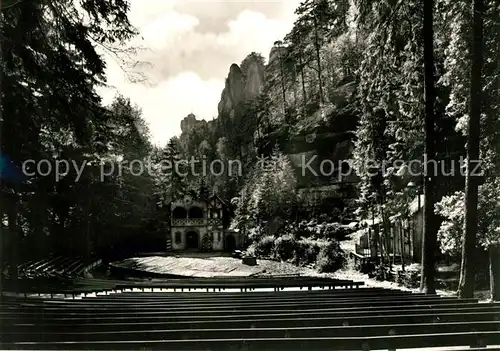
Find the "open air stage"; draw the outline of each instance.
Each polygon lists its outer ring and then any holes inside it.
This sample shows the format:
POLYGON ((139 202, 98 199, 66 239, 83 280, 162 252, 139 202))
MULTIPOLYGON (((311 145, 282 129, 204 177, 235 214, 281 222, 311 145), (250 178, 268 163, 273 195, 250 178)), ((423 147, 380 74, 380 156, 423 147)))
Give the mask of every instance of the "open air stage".
POLYGON ((196 278, 226 277, 277 276, 319 276, 313 269, 306 267, 299 267, 290 263, 261 259, 257 259, 257 265, 251 266, 243 264, 241 259, 232 258, 228 253, 182 253, 177 254, 169 252, 170 253, 155 253, 143 254, 117 262, 110 263, 110 271, 111 275, 123 278, 131 278, 135 277, 140 278, 196 278))
POLYGON ((247 277, 264 274, 266 269, 260 265, 250 266, 243 264, 241 259, 237 259, 219 254, 186 254, 178 255, 157 253, 149 256, 142 256, 129 258, 121 261, 110 263, 110 269, 112 273, 135 276, 150 277, 201 277, 205 278, 216 277, 247 277))

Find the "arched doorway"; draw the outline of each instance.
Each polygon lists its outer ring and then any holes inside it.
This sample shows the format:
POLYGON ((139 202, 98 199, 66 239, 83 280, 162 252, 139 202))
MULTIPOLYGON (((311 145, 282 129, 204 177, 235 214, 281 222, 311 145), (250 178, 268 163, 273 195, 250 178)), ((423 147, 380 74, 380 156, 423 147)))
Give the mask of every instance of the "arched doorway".
POLYGON ((201 251, 204 252, 208 252, 212 251, 213 247, 212 242, 213 244, 213 238, 211 234, 206 234, 202 239, 202 244, 201 251))
POLYGON ((236 248, 236 242, 235 237, 231 234, 230 234, 226 236, 225 241, 225 250, 228 251, 234 251, 236 248))
POLYGON ((199 246, 199 236, 197 232, 195 231, 188 231, 186 234, 186 249, 197 249, 199 246))

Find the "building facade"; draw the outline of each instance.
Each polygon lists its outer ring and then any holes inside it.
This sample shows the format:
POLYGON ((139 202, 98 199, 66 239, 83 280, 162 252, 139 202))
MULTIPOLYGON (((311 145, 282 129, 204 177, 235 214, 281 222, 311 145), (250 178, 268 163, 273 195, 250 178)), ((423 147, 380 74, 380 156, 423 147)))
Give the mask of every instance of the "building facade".
POLYGON ((171 242, 171 248, 175 251, 182 251, 184 250, 206 252, 217 251, 231 251, 241 247, 241 241, 237 232, 226 230, 223 224, 224 209, 225 203, 216 195, 204 200, 195 199, 189 196, 173 201, 170 208, 171 212, 171 226, 170 237, 166 240, 171 242))

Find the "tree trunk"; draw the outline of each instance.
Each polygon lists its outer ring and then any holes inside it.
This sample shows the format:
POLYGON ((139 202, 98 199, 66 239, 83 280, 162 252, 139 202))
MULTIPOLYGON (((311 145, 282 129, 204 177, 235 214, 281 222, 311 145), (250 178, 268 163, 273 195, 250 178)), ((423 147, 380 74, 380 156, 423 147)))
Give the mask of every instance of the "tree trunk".
POLYGON ((489 249, 489 258, 490 280, 490 296, 492 301, 500 301, 500 244, 497 243, 490 246, 489 249))
POLYGON ((481 79, 483 59, 482 55, 483 35, 483 0, 474 0, 473 5, 473 27, 471 57, 470 98, 470 106, 468 126, 467 147, 467 169, 465 185, 465 217, 462 244, 462 257, 458 295, 462 298, 472 298, 474 290, 475 260, 476 239, 478 216, 477 210, 478 200, 478 182, 479 178, 475 174, 471 174, 479 160, 479 156, 481 101, 481 79))
POLYGON ((384 250, 386 255, 387 255, 387 263, 388 263, 391 268, 393 266, 392 265, 389 247, 390 245, 390 239, 388 236, 391 234, 390 231, 391 230, 386 217, 383 209, 383 205, 381 203, 380 207, 380 211, 382 223, 383 234, 382 234, 384 250))
POLYGON ((304 113, 306 108, 307 103, 307 99, 305 83, 304 70, 304 68, 302 60, 302 56, 303 55, 299 54, 299 63, 301 68, 300 70, 301 78, 301 82, 303 94, 303 101, 304 113))
MULTIPOLYGON (((3 301, 3 291, 2 287, 4 286, 3 284, 4 262, 4 238, 5 228, 3 228, 3 224, 4 223, 0 223, 0 226, 2 226, 2 229, 0 231, 0 305, 3 301)), ((0 218, 3 222, 4 216, 4 210, 3 206, 4 200, 4 196, 0 193, 1 198, 0 203, 0 218)))
POLYGON ((278 47, 279 52, 280 68, 280 76, 282 93, 283 105, 283 110, 284 116, 286 123, 289 123, 287 115, 286 104, 287 106, 286 97, 285 79, 284 74, 283 63, 281 47, 278 47))
POLYGON ((384 241, 385 249, 387 257, 387 261, 390 267, 392 268, 392 261, 390 247, 390 239, 391 241, 390 234, 390 230, 385 224, 384 226, 384 241))
POLYGON ((7 210, 9 234, 11 239, 10 241, 9 256, 9 271, 12 282, 18 279, 19 253, 19 229, 17 225, 17 217, 18 203, 14 193, 12 199, 7 210))
POLYGON ((435 294, 435 253, 437 245, 437 220, 434 211, 435 196, 434 191, 435 168, 432 161, 435 161, 435 120, 434 107, 436 96, 434 82, 434 64, 433 41, 434 37, 433 22, 433 18, 434 0, 425 0, 424 5, 423 31, 424 61, 425 119, 425 153, 427 157, 427 170, 424 175, 424 223, 422 243, 422 261, 420 290, 427 294, 435 294))
POLYGON ((374 228, 374 235, 373 235, 375 246, 375 252, 377 256, 377 260, 380 264, 384 262, 383 249, 380 230, 380 226, 378 223, 374 228), (379 251, 380 253, 380 260, 378 259, 379 255, 379 251))
MULTIPOLYGON (((412 220, 412 224, 409 228, 408 232, 409 238, 409 247, 410 245, 409 252, 409 256, 410 264, 416 261, 414 246, 414 238, 416 229, 415 226, 414 220, 412 220)), ((417 214, 414 216, 418 216, 418 211, 417 214)))
POLYGON ((391 226, 392 245, 391 252, 392 250, 392 265, 395 265, 396 263, 396 259, 395 261, 396 255, 396 240, 395 227, 391 226))
POLYGON ((294 64, 293 71, 293 80, 292 84, 293 92, 293 98, 294 102, 293 105, 295 112, 297 109, 297 88, 296 86, 297 82, 297 72, 296 67, 294 64))
POLYGON ((86 217, 85 240, 85 251, 84 256, 85 264, 89 264, 91 260, 92 254, 92 230, 93 230, 92 226, 93 222, 92 199, 91 180, 89 176, 87 179, 87 186, 88 192, 85 206, 86 208, 86 217))
POLYGON ((405 251, 405 236, 406 230, 403 225, 400 224, 399 226, 400 232, 399 241, 400 239, 400 247, 401 253, 400 251, 402 270, 404 273, 405 269, 405 257, 404 259, 405 251))
POLYGON ((322 106, 324 102, 322 75, 321 63, 320 50, 319 36, 317 26, 318 26, 316 17, 314 15, 314 31, 315 41, 314 43, 315 47, 316 55, 318 70, 318 74, 319 96, 319 101, 322 106))

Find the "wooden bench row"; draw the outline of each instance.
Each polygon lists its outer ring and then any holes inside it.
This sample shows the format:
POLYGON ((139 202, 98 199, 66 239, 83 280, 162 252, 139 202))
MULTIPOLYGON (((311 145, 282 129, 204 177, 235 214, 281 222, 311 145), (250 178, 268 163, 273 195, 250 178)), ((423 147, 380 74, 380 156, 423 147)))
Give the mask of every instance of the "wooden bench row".
MULTIPOLYGON (((307 299, 326 299, 343 297, 368 296, 386 296, 407 295, 412 294, 408 291, 392 290, 388 290, 377 288, 363 288, 361 289, 326 289, 304 290, 287 290, 276 292, 265 291, 237 292, 200 292, 200 290, 194 290, 182 292, 178 291, 156 289, 156 290, 144 292, 133 291, 129 289, 119 290, 110 289, 102 291, 98 290, 99 294, 93 295, 92 303, 97 303, 106 301, 110 303, 117 302, 148 302, 175 301, 180 302, 184 301, 191 302, 218 302, 222 298, 226 301, 238 301, 242 302, 246 301, 277 300, 283 301, 288 300, 295 300, 296 298, 307 299)), ((21 294, 11 296, 7 295, 2 298, 4 302, 26 301, 25 297, 21 294)), ((414 295, 425 295, 420 293, 415 293, 414 295)), ((83 302, 90 300, 76 300, 83 302)), ((38 301, 34 298, 33 302, 38 301)))
MULTIPOLYGON (((221 313, 227 313, 228 316, 235 313, 245 311, 259 312, 266 313, 286 311, 308 311, 320 309, 324 310, 348 308, 366 308, 382 306, 433 305, 442 305, 453 304, 457 305, 477 302, 477 300, 471 299, 455 300, 451 298, 422 298, 418 297, 406 298, 402 297, 397 299, 375 300, 371 301, 359 300, 343 300, 328 302, 312 302, 302 301, 282 303, 260 303, 241 305, 234 304, 230 305, 224 303, 205 306, 190 306, 189 304, 177 305, 139 305, 133 304, 129 305, 97 306, 90 304, 74 304, 69 306, 52 304, 44 306, 35 306, 29 307, 25 305, 20 313, 30 313, 35 314, 42 310, 46 315, 52 312, 65 311, 69 314, 84 313, 91 311, 95 313, 100 312, 108 314, 124 314, 128 311, 139 314, 141 313, 160 312, 166 315, 190 313, 194 314, 203 313, 207 315, 221 313)), ((3 307, 0 314, 6 311, 3 307)))
POLYGON ((495 345, 499 343, 500 331, 475 331, 473 332, 417 334, 413 335, 404 334, 398 335, 359 337, 315 337, 295 338, 291 337, 267 338, 239 338, 166 340, 122 340, 104 341, 86 340, 82 342, 43 342, 21 342, 15 343, 5 342, 0 346, 10 349, 40 349, 47 350, 51 349, 64 350, 80 349, 103 350, 218 350, 257 350, 261 351, 290 350, 377 350, 394 350, 399 348, 434 347, 441 347, 453 345, 464 346, 472 345, 476 346, 495 345))
POLYGON ((30 261, 19 265, 18 268, 20 275, 28 278, 39 277, 69 277, 81 275, 85 266, 82 257, 51 256, 39 261, 30 261))
MULTIPOLYGON (((140 291, 122 290, 110 291, 88 297, 82 300, 77 300, 81 303, 87 302, 98 303, 102 302, 117 303, 125 303, 129 302, 142 303, 178 303, 183 302, 202 303, 219 302, 221 298, 228 302, 237 302, 241 303, 266 300, 267 301, 285 301, 290 300, 294 301, 298 298, 308 300, 313 300, 363 297, 368 300, 371 296, 379 298, 394 296, 415 296, 438 297, 437 295, 432 295, 420 293, 411 293, 406 291, 392 290, 380 290, 368 288, 361 289, 324 289, 310 290, 268 291, 264 292, 260 291, 242 292, 237 293, 231 292, 220 292, 216 293, 210 292, 174 292, 171 290, 157 290, 152 292, 148 291, 144 292, 140 291)), ((11 297, 6 296, 4 301, 27 301, 20 295, 14 295, 11 297)))
POLYGON ((3 282, 5 287, 3 290, 29 291, 56 292, 70 288, 76 289, 86 286, 121 289, 152 289, 156 288, 175 289, 194 289, 198 288, 203 289, 209 288, 222 289, 234 289, 276 288, 277 289, 289 287, 333 287, 356 288, 364 285, 363 282, 355 282, 348 280, 339 280, 320 278, 315 279, 275 278, 226 279, 228 278, 216 279, 172 279, 161 281, 148 282, 117 280, 78 279, 74 280, 45 277, 38 277, 40 278, 12 280, 7 279, 3 282))
POLYGON ((310 282, 306 283, 296 282, 278 282, 279 286, 270 282, 242 283, 202 283, 192 282, 158 283, 152 285, 122 282, 119 284, 88 284, 76 283, 66 280, 55 280, 49 279, 48 282, 39 281, 19 280, 19 282, 6 282, 2 290, 17 293, 26 297, 32 294, 39 295, 50 295, 50 297, 55 297, 61 295, 63 297, 70 296, 74 297, 80 294, 84 294, 111 293, 117 291, 132 291, 153 292, 156 290, 169 290, 175 292, 190 292, 194 290, 202 290, 207 293, 210 292, 220 292, 230 289, 245 292, 257 291, 255 289, 272 289, 275 291, 281 291, 287 288, 296 288, 313 290, 313 288, 334 289, 342 288, 343 289, 355 287, 358 288, 362 286, 363 282, 340 282, 336 281, 328 282, 310 282))
POLYGON ((159 327, 169 330, 182 329, 215 329, 260 328, 270 328, 278 326, 282 328, 310 327, 349 326, 385 325, 392 325, 425 323, 442 324, 452 322, 464 323, 485 321, 484 322, 498 321, 499 309, 489 310, 484 308, 454 309, 422 310, 380 311, 376 314, 365 315, 361 313, 357 315, 317 314, 313 316, 305 316, 297 315, 281 316, 267 319, 245 316, 237 320, 187 320, 173 321, 166 317, 157 316, 140 321, 136 321, 127 318, 103 319, 96 318, 92 319, 82 318, 78 319, 48 318, 33 320, 21 318, 5 319, 2 328, 2 333, 15 332, 19 333, 30 332, 44 333, 49 332, 76 332, 121 331, 125 330, 130 331, 153 330, 159 327))
MULTIPOLYGON (((47 299, 34 299, 14 297, 4 299, 0 308, 1 332, 0 341, 2 349, 114 349, 209 350, 274 350, 278 349, 303 350, 361 350, 453 346, 482 346, 500 344, 500 303, 477 304, 477 299, 463 299, 372 288, 346 288, 348 289, 253 292, 208 292, 201 293, 175 292, 129 292, 67 300, 47 299)), ((239 279, 229 283, 235 285, 255 284, 255 280, 239 279)), ((218 281, 193 280, 194 284, 222 284, 218 281)), ((280 290, 285 281, 274 281, 276 290, 280 290)), ((272 285, 271 280, 259 280, 256 284, 272 285)), ((298 284, 317 284, 318 281, 302 281, 298 284)), ((340 284, 352 284, 341 280, 340 284)), ((330 284, 330 280, 320 282, 330 284)))
POLYGON ((71 312, 62 310, 49 312, 17 309, 2 310, 1 317, 3 321, 11 320, 19 323, 23 321, 38 322, 60 321, 69 322, 77 322, 81 320, 88 322, 112 322, 116 320, 135 322, 139 323, 146 322, 159 322, 212 321, 222 320, 227 321, 240 320, 263 320, 285 318, 308 318, 323 317, 327 318, 338 317, 346 318, 375 316, 384 314, 391 315, 400 315, 406 313, 423 313, 429 316, 456 312, 464 313, 473 311, 482 312, 498 312, 498 304, 479 306, 473 303, 464 304, 452 303, 436 305, 428 302, 402 306, 388 305, 365 307, 323 309, 319 307, 309 310, 288 310, 276 311, 272 310, 246 311, 236 311, 229 313, 222 311, 204 314, 198 313, 190 315, 189 312, 172 314, 161 311, 145 312, 125 310, 115 313, 107 311, 96 312, 86 311, 71 312))
POLYGON ((136 301, 145 299, 152 300, 164 300, 175 301, 184 299, 204 301, 223 298, 244 301, 250 299, 270 298, 274 295, 280 298, 289 298, 311 296, 315 296, 319 297, 326 296, 331 296, 371 294, 375 292, 377 294, 389 294, 398 293, 412 294, 408 291, 393 290, 369 287, 364 287, 357 289, 349 289, 341 288, 329 289, 324 287, 320 287, 313 289, 292 287, 288 290, 271 291, 269 288, 265 291, 261 290, 233 291, 228 290, 224 291, 200 289, 192 289, 188 288, 183 290, 177 289, 174 293, 173 289, 149 288, 140 289, 126 288, 117 290, 109 293, 96 296, 97 299, 111 299, 136 301))
POLYGON ((67 332, 53 331, 41 333, 37 331, 9 332, 2 331, 1 340, 5 342, 34 341, 38 340, 56 342, 64 341, 83 342, 87 340, 98 341, 128 341, 145 340, 149 341, 160 340, 232 339, 298 338, 343 337, 354 337, 427 334, 481 332, 489 332, 493 331, 500 332, 500 322, 485 321, 434 323, 413 323, 390 325, 324 326, 315 326, 283 327, 278 324, 268 328, 255 327, 247 328, 233 328, 229 327, 217 329, 213 328, 201 329, 168 329, 160 325, 153 329, 128 330, 74 331, 67 332))
MULTIPOLYGON (((191 306, 187 305, 177 306, 161 306, 119 305, 113 307, 109 306, 98 308, 92 305, 76 305, 69 306, 59 305, 61 306, 53 305, 45 307, 33 306, 32 307, 24 306, 20 310, 13 307, 9 308, 19 314, 29 314, 34 315, 42 313, 46 316, 64 311, 67 315, 90 314, 95 314, 99 312, 108 315, 135 315, 160 313, 165 316, 170 315, 174 318, 183 315, 201 315, 206 316, 223 314, 227 316, 250 312, 256 314, 285 313, 287 312, 308 311, 313 312, 318 310, 351 309, 359 308, 368 309, 374 307, 390 306, 396 308, 414 305, 447 305, 452 304, 457 305, 478 302, 474 299, 467 299, 457 300, 450 298, 426 298, 412 297, 387 300, 375 300, 371 301, 357 300, 338 301, 321 303, 311 303, 299 301, 295 303, 279 304, 270 304, 242 305, 244 306, 220 304, 206 307, 202 306, 191 306)), ((0 310, 0 315, 10 312, 8 307, 0 310)))
POLYGON ((128 282, 115 285, 117 289, 137 288, 142 289, 163 288, 174 289, 189 288, 194 289, 199 288, 204 289, 208 288, 223 289, 253 289, 272 288, 276 289, 292 287, 305 287, 309 288, 314 287, 336 287, 357 288, 365 284, 362 282, 355 282, 348 280, 318 279, 311 279, 307 280, 299 279, 281 278, 277 279, 251 278, 246 280, 218 279, 183 279, 160 282, 128 282))

